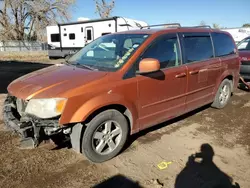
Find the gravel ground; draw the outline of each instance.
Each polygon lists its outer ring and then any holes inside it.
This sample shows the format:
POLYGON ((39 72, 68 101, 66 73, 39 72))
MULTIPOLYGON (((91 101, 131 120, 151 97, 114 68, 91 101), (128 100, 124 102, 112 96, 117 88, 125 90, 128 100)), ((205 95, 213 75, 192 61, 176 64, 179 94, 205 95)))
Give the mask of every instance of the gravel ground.
MULTIPOLYGON (((237 182, 241 188, 249 188, 250 167, 250 128, 249 124, 250 110, 250 93, 238 89, 225 109, 218 110, 207 107, 198 110, 171 121, 156 126, 131 137, 126 148, 120 155, 109 161, 101 164, 94 164, 88 161, 83 155, 75 153, 72 149, 64 148, 59 149, 52 143, 44 144, 35 149, 23 149, 19 148, 19 138, 14 134, 6 129, 2 121, 2 115, 0 117, 0 187, 17 187, 24 188, 37 187, 41 188, 48 187, 73 188, 96 187, 142 187, 157 188, 161 187, 172 188, 184 188, 188 185, 193 188, 211 185, 215 181, 219 181, 227 183, 232 183, 237 182), (208 157, 205 162, 199 163, 200 159, 195 159, 191 156, 199 151, 203 144, 202 152, 210 156, 214 155, 213 161, 208 157), (166 168, 161 170, 156 165, 163 161, 172 163, 166 168)), ((22 62, 0 62, 0 114, 3 102, 6 96, 6 87, 15 78, 34 70, 48 66, 45 64, 33 64, 22 62)))

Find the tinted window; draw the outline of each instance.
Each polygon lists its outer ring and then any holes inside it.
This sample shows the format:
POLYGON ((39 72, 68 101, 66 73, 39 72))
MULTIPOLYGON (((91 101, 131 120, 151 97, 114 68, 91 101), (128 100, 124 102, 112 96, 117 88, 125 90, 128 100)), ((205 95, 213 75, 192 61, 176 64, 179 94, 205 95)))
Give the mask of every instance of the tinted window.
POLYGON ((213 57, 213 49, 211 40, 209 35, 205 36, 185 36, 184 39, 184 45, 186 56, 186 63, 205 60, 209 59, 213 57))
POLYGON ((70 33, 69 35, 69 39, 72 40, 76 39, 75 38, 75 34, 74 33, 70 33))
POLYGON ((216 57, 224 56, 226 55, 233 54, 235 53, 234 48, 235 50, 235 46, 233 41, 230 36, 226 35, 228 34, 220 33, 212 33, 213 43, 214 43, 215 53, 216 57))
POLYGON ((51 42, 60 42, 60 35, 58 34, 51 34, 51 42))
POLYGON ((90 30, 87 30, 87 40, 92 40, 92 30, 88 29, 90 30))
POLYGON ((181 60, 180 58, 180 54, 179 45, 177 37, 173 37, 165 36, 160 38, 148 48, 144 54, 143 53, 142 59, 147 58, 154 58, 159 60, 161 69, 165 68, 172 67, 180 65, 181 60))

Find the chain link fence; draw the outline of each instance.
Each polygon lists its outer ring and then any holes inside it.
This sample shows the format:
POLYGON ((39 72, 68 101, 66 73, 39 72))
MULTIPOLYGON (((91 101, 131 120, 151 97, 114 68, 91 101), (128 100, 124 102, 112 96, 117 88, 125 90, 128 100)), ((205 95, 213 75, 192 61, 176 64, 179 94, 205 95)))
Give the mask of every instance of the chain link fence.
POLYGON ((9 52, 13 51, 17 52, 24 51, 44 51, 48 50, 48 46, 47 43, 43 43, 35 41, 0 41, 0 51, 3 52, 9 52))

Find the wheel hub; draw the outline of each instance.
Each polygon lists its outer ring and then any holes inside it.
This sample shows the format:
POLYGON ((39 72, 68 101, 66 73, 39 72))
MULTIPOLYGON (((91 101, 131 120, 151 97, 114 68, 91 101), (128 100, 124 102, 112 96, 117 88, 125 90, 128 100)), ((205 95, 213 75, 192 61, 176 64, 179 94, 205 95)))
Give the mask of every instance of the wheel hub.
POLYGON ((224 104, 227 100, 230 94, 229 87, 228 85, 224 85, 221 90, 220 93, 219 99, 221 104, 224 104))
POLYGON ((108 154, 115 150, 116 148, 119 144, 121 140, 122 133, 120 125, 116 122, 111 120, 109 121, 108 121, 99 125, 95 132, 94 132, 92 140, 92 146, 95 151, 99 154, 106 155, 104 154, 108 154))
POLYGON ((108 140, 112 139, 112 134, 108 133, 106 133, 106 135, 105 133, 103 137, 104 141, 108 141, 108 140))

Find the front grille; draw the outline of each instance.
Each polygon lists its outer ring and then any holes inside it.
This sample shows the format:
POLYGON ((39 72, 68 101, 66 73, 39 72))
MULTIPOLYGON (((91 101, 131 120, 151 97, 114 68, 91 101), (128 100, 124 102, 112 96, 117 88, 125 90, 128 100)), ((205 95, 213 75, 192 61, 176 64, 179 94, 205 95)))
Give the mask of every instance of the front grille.
POLYGON ((27 106, 27 102, 21 99, 16 98, 18 99, 16 99, 16 104, 17 110, 21 117, 23 114, 24 114, 26 106, 27 106))
POLYGON ((244 65, 250 65, 250 61, 241 61, 241 64, 244 65))

